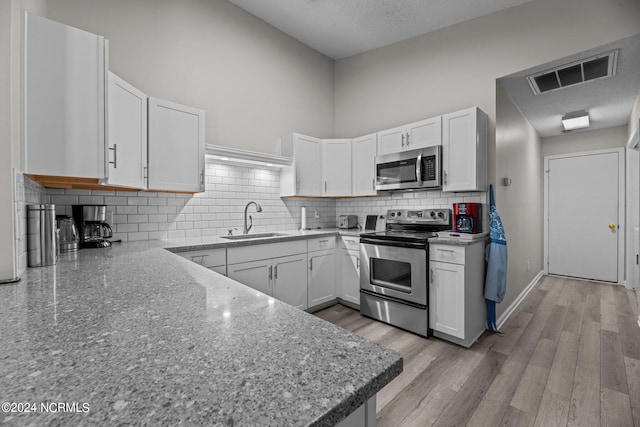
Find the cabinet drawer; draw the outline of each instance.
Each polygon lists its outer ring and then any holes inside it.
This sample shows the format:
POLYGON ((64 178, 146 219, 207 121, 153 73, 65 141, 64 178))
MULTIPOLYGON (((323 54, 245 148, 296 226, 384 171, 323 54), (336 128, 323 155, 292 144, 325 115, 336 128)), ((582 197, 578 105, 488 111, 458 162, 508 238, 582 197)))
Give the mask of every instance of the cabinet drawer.
POLYGON ((322 250, 331 249, 335 248, 335 236, 329 236, 325 237, 315 238, 307 240, 307 247, 309 252, 314 251, 322 250))
POLYGON ((218 249, 213 249, 197 251, 177 252, 176 254, 186 259, 201 265, 208 268, 222 266, 226 265, 226 248, 220 248, 218 249))
POLYGON ((227 258, 228 264, 235 264, 244 262, 260 260, 299 254, 306 252, 306 244, 305 240, 297 240, 278 243, 259 244, 236 247, 231 247, 227 249, 227 258))
POLYGON ((429 259, 432 261, 439 261, 458 264, 465 264, 465 247, 461 246, 448 245, 438 244, 430 245, 429 252, 429 259))
POLYGON ((359 237, 349 236, 342 236, 342 240, 345 248, 348 250, 352 250, 359 251, 359 241, 360 241, 359 237))

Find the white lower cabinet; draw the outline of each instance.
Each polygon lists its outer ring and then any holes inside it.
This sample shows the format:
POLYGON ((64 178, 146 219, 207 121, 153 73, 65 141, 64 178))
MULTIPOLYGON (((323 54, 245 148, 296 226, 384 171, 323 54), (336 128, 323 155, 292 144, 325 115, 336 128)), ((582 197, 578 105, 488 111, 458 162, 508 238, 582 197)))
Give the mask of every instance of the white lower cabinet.
POLYGON ((226 248, 220 248, 218 249, 212 249, 193 251, 177 252, 176 254, 186 259, 210 269, 218 273, 227 276, 226 267, 226 248))
POLYGON ((308 240, 308 265, 308 308, 312 308, 336 299, 335 289, 336 273, 335 250, 335 236, 318 238, 308 240))
POLYGON ((257 290, 303 310, 307 308, 307 246, 305 240, 255 245, 227 248, 227 267, 228 277, 257 290), (264 259, 267 254, 272 257, 264 259))
POLYGON ((484 285, 484 253, 485 239, 466 245, 458 245, 437 243, 429 246, 429 254, 430 283, 429 290, 429 327, 434 330, 433 335, 464 346, 470 347, 485 330, 485 309, 483 293, 484 285))
POLYGON ((341 284, 341 292, 339 296, 343 301, 359 306, 360 304, 360 287, 359 280, 360 274, 359 270, 360 266, 359 237, 342 236, 342 246, 340 250, 340 267, 341 279, 339 283, 341 284))

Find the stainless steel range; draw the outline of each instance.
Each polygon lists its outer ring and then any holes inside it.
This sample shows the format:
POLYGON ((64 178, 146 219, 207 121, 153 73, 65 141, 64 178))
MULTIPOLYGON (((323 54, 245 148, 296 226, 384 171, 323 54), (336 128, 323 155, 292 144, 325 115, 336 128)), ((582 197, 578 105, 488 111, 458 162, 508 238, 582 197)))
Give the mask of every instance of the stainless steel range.
POLYGON ((361 262, 360 283, 360 308, 361 314, 404 329, 425 337, 430 335, 428 320, 428 285, 429 281, 428 258, 428 239, 436 236, 436 232, 451 229, 451 211, 447 209, 395 209, 387 211, 385 231, 361 234, 360 239, 360 258, 361 262))

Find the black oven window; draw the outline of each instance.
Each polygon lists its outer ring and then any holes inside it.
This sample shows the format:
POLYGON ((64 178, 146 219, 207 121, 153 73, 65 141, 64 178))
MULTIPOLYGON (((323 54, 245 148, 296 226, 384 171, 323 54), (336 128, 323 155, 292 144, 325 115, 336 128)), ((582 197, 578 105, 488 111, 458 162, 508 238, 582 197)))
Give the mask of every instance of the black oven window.
POLYGON ((411 290, 411 264, 406 262, 377 258, 371 258, 371 282, 377 285, 391 288, 409 293, 411 290))
POLYGON ((377 176, 382 184, 395 184, 408 182, 412 182, 416 180, 416 159, 409 159, 405 160, 392 162, 377 165, 377 176))

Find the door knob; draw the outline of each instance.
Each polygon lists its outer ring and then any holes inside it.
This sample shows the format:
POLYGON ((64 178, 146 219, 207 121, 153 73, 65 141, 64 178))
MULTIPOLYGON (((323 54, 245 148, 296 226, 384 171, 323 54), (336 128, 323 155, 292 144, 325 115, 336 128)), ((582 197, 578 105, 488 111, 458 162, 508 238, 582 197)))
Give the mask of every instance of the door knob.
POLYGON ((612 230, 616 228, 616 225, 612 223, 611 225, 610 223, 608 227, 612 230))

